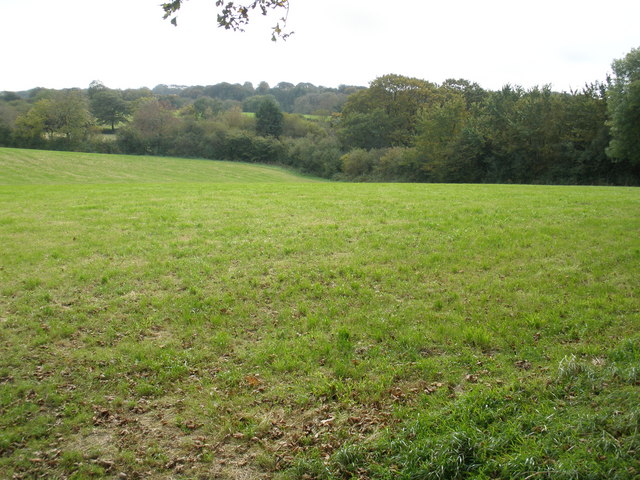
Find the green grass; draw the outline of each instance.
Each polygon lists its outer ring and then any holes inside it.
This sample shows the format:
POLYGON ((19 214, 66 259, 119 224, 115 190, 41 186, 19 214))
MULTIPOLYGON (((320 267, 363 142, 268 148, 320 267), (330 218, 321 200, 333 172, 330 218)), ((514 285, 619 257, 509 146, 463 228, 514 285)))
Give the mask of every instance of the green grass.
MULTIPOLYGON (((331 118, 329 115, 302 114, 293 113, 289 115, 295 116, 299 115, 308 120, 311 120, 320 122, 324 122, 331 118)), ((248 117, 255 118, 256 113, 252 112, 242 112, 242 115, 248 117)))
POLYGON ((196 159, 179 159, 164 157, 152 157, 125 155, 109 155, 0 148, 0 185, 43 184, 141 183, 192 182, 236 183, 317 181, 283 169, 272 166, 196 159))
POLYGON ((310 183, 277 170, 214 162, 0 150, 0 172, 13 172, 0 188, 0 468, 6 478, 118 478, 212 478, 531 479, 636 478, 640 470, 640 300, 640 190, 627 188, 523 186, 310 183), (94 163, 74 183, 74 158, 78 164, 94 163), (114 168, 141 162, 124 180, 114 168), (185 165, 212 170, 185 179, 185 165), (29 155, 38 155, 49 173, 40 175, 29 155), (241 184, 241 168, 253 175, 241 184))

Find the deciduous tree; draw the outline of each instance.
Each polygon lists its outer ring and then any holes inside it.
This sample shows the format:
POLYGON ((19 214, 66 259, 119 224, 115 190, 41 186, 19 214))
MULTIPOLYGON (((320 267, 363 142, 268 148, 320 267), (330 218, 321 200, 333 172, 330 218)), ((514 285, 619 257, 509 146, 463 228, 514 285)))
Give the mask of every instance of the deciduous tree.
MULTIPOLYGON (((289 0, 261 0, 245 1, 241 3, 233 1, 216 0, 216 7, 218 8, 217 19, 218 26, 227 29, 235 31, 244 31, 245 26, 249 23, 251 13, 256 10, 266 17, 271 10, 283 10, 284 14, 272 29, 272 40, 275 41, 279 38, 284 40, 290 36, 293 32, 286 32, 284 29, 286 25, 289 4, 289 0)), ((173 0, 173 1, 162 4, 165 19, 171 17, 171 23, 177 26, 177 20, 176 13, 182 6, 185 0, 173 0)))
POLYGON ((88 133, 92 122, 85 95, 77 89, 59 92, 54 92, 37 101, 31 109, 17 120, 17 127, 21 138, 30 138, 32 142, 43 136, 48 140, 60 139, 69 146, 84 138, 88 133))
POLYGON ((107 89, 103 89, 92 95, 90 101, 91 110, 98 122, 110 126, 112 131, 115 131, 115 125, 126 120, 129 109, 127 102, 125 102, 120 91, 107 89))
POLYGON ((341 128, 341 138, 355 141, 351 146, 362 148, 377 148, 393 146, 410 146, 413 142, 418 121, 418 112, 437 98, 438 94, 435 84, 422 80, 398 75, 385 75, 374 80, 368 89, 359 91, 348 98, 343 108, 343 118, 341 128), (372 143, 367 145, 363 135, 368 130, 375 132, 370 138, 372 143))
POLYGON ((163 154, 168 148, 172 135, 177 128, 179 121, 174 115, 172 111, 166 108, 161 102, 154 98, 150 98, 141 101, 133 116, 132 123, 127 128, 119 130, 121 143, 139 153, 163 154))
POLYGON ((433 106, 425 109, 421 112, 418 133, 416 141, 416 146, 423 162, 423 168, 429 175, 432 180, 441 181, 446 177, 446 166, 450 164, 461 137, 463 129, 470 115, 463 95, 457 92, 450 95, 442 104, 433 106))
POLYGON ((269 99, 275 103, 276 101, 275 97, 271 95, 255 95, 250 97, 245 98, 242 103, 242 108, 244 112, 249 112, 256 113, 265 101, 269 99))
POLYGON ((616 160, 625 160, 634 165, 640 165, 640 47, 632 50, 622 59, 615 60, 612 65, 614 77, 608 96, 608 106, 612 138, 607 153, 616 160))

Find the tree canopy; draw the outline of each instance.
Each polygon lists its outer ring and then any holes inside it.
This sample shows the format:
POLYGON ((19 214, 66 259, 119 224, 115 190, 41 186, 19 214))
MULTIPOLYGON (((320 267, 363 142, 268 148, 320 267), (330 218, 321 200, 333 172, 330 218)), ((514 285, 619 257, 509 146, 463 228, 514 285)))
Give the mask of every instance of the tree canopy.
POLYGON ((636 165, 640 165, 640 47, 632 50, 622 59, 615 60, 612 65, 615 78, 609 92, 609 100, 608 104, 612 139, 607 151, 610 156, 617 160, 626 160, 636 165))
POLYGON ((263 136, 268 136, 279 137, 283 131, 284 119, 282 112, 274 99, 269 97, 265 97, 260 104, 255 114, 256 120, 256 133, 263 136))
MULTIPOLYGON (((250 23, 250 15, 257 9, 263 16, 267 16, 270 11, 284 9, 284 14, 272 28, 272 40, 275 41, 279 38, 285 40, 294 32, 286 32, 284 29, 286 25, 289 6, 289 0, 256 0, 240 3, 232 1, 216 0, 216 7, 218 8, 217 19, 218 26, 235 31, 244 31, 244 27, 250 23)), ((173 0, 173 1, 162 4, 165 19, 170 18, 173 25, 177 25, 177 18, 176 14, 186 0, 173 0)))
POLYGON ((181 156, 287 165, 302 172, 334 179, 364 181, 597 184, 640 185, 640 48, 613 63, 613 76, 605 82, 593 82, 581 91, 559 92, 545 86, 528 89, 508 84, 498 91, 486 90, 466 79, 449 79, 439 84, 391 73, 374 79, 368 87, 317 87, 312 84, 281 82, 272 87, 261 81, 256 89, 251 82, 187 86, 161 84, 154 88, 116 90, 95 81, 86 90, 72 89, 58 91, 40 88, 22 92, 0 92, 0 146, 181 156), (111 126, 110 131, 97 128, 99 124, 111 126))
POLYGON ((341 133, 343 140, 350 146, 361 148, 377 148, 393 146, 407 146, 411 144, 416 130, 417 117, 419 110, 432 101, 436 93, 435 85, 424 80, 391 74, 376 78, 368 89, 357 92, 348 98, 342 110, 343 114, 343 127, 341 133))
POLYGON ((112 132, 115 132, 115 125, 120 122, 126 121, 128 112, 128 105, 124 100, 121 92, 114 90, 106 89, 102 89, 90 95, 90 107, 91 111, 98 121, 111 127, 112 132))

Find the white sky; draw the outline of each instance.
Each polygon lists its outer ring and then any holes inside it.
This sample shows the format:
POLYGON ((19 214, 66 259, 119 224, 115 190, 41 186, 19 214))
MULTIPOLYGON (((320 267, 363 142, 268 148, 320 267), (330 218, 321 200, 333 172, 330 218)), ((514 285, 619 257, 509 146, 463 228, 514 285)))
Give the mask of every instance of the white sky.
POLYGON ((605 79, 613 59, 622 57, 633 48, 640 47, 640 0, 291 0, 288 27, 296 32, 287 42, 270 42, 270 27, 279 17, 254 17, 245 34, 216 28, 214 0, 188 0, 179 13, 177 28, 162 18, 161 0, 0 0, 0 90, 18 91, 40 86, 50 88, 87 87, 92 80, 100 80, 110 88, 153 87, 158 84, 207 85, 223 82, 237 83, 266 81, 272 86, 282 81, 336 87, 341 84, 366 85, 380 75, 394 73, 439 82, 449 78, 465 78, 493 90, 509 83, 526 87, 549 84, 556 90, 580 89, 585 83, 605 79))

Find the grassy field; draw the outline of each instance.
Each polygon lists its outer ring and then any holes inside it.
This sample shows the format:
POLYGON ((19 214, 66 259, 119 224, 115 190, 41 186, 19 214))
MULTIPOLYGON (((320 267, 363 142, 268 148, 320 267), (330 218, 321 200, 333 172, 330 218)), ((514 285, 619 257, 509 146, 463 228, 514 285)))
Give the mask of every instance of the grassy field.
POLYGON ((0 150, 0 478, 316 479, 631 479, 640 476, 640 190, 628 188, 473 185, 359 184, 316 182, 274 168, 206 161, 0 150))
POLYGON ((273 166, 194 159, 180 159, 161 157, 149 157, 125 155, 110 155, 27 150, 0 148, 0 185, 94 184, 99 183, 160 183, 197 182, 236 183, 303 182, 312 180, 273 166))
MULTIPOLYGON (((332 117, 329 115, 303 114, 293 113, 289 115, 296 116, 301 116, 306 119, 315 121, 320 122, 325 122, 327 121, 332 117)), ((255 113, 253 112, 242 112, 242 115, 249 117, 255 117, 255 113)))

